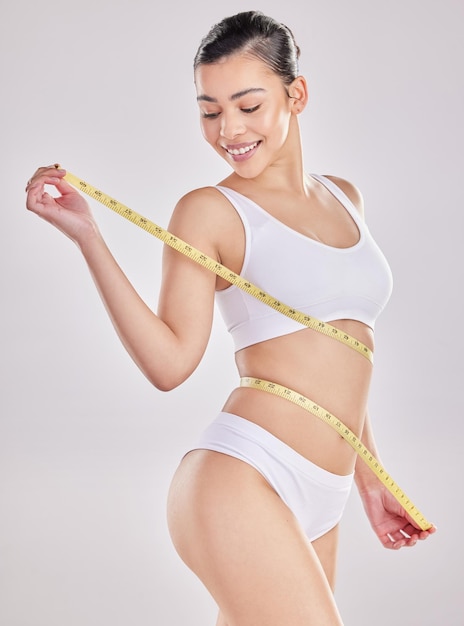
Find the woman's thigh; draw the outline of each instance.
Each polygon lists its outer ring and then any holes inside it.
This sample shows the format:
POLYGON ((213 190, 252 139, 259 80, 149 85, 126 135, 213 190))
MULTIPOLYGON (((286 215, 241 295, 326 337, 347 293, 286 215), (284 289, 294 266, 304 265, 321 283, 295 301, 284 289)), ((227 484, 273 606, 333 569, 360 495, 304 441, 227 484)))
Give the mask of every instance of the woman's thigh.
POLYGON ((198 575, 215 599, 227 626, 280 626, 285 623, 294 626, 337 626, 342 624, 328 580, 316 551, 302 531, 293 514, 260 474, 248 464, 235 458, 216 452, 197 450, 186 455, 173 480, 168 501, 168 521, 174 544, 184 562, 198 575))

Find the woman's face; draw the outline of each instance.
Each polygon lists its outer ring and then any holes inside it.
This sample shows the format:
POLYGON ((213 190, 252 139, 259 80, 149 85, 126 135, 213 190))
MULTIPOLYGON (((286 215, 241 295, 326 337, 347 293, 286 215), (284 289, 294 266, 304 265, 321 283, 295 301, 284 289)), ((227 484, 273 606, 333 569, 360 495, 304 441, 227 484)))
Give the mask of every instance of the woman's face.
POLYGON ((195 81, 201 118, 201 128, 206 141, 229 163, 236 173, 245 178, 255 178, 267 168, 285 157, 287 140, 292 112, 292 100, 279 76, 273 72, 261 61, 252 57, 239 54, 224 59, 214 64, 199 65, 195 73, 195 81))

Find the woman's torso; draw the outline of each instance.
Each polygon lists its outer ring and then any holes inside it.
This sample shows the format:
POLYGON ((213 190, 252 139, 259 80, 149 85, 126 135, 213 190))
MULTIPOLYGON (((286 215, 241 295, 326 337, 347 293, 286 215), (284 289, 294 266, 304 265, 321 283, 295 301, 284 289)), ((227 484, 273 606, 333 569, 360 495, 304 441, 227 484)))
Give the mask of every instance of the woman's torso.
MULTIPOLYGON (((266 379, 294 389, 321 405, 339 418, 357 434, 361 432, 366 411, 372 365, 367 359, 351 348, 313 330, 301 327, 294 330, 285 329, 272 334, 272 320, 266 315, 266 324, 262 324, 258 316, 257 324, 251 329, 263 327, 265 340, 250 344, 250 338, 245 337, 238 340, 236 359, 239 375, 266 379)), ((308 181, 308 194, 298 196, 283 192, 256 190, 245 181, 236 182, 232 177, 221 191, 227 195, 227 186, 258 205, 247 210, 268 213, 276 238, 282 233, 282 250, 279 239, 269 258, 270 264, 281 256, 287 272, 293 268, 293 280, 304 280, 304 272, 325 272, 320 263, 334 262, 335 272, 344 271, 366 234, 360 217, 347 210, 321 183, 313 178, 308 181), (292 267, 292 249, 297 245, 308 248, 310 263, 319 267, 292 267)), ((334 473, 347 474, 353 470, 354 452, 330 426, 287 400, 254 389, 236 388, 225 403, 224 410, 241 416, 260 425, 312 461, 334 473)), ((240 213, 221 244, 221 263, 238 272, 243 271, 244 276, 254 267, 246 268, 252 238, 244 225, 248 218, 237 204, 242 199, 235 194, 234 201, 240 213)), ((365 322, 352 319, 335 319, 324 319, 373 349, 373 331, 365 322)), ((218 283, 218 288, 230 292, 230 285, 218 283)), ((279 293, 274 293, 262 282, 260 287, 279 297, 279 293)), ((288 302, 284 303, 298 308, 298 302, 288 302)), ((281 323, 276 313, 275 326, 281 323)), ((266 271, 262 278, 266 283, 266 271)), ((326 315, 331 316, 329 306, 326 315)))

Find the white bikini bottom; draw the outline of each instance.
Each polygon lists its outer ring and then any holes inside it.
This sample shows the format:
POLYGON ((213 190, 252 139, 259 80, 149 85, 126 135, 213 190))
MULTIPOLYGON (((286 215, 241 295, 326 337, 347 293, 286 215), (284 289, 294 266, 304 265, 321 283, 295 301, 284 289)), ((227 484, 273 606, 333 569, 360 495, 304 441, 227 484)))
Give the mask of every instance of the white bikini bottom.
POLYGON ((250 421, 230 413, 222 412, 206 429, 191 449, 205 449, 220 452, 244 461, 260 472, 294 514, 310 541, 314 541, 337 525, 341 518, 352 486, 354 474, 344 475, 333 474, 311 462, 285 443, 261 427, 250 421))

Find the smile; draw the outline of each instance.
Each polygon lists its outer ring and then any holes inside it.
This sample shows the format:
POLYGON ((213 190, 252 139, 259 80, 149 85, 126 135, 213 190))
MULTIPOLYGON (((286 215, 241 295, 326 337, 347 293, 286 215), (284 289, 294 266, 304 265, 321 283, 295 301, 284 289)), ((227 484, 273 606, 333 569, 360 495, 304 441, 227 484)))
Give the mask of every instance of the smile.
POLYGON ((224 148, 230 155, 235 156, 243 155, 257 147, 257 145, 261 142, 257 141, 250 145, 238 148, 229 148, 225 146, 224 147, 224 148))

